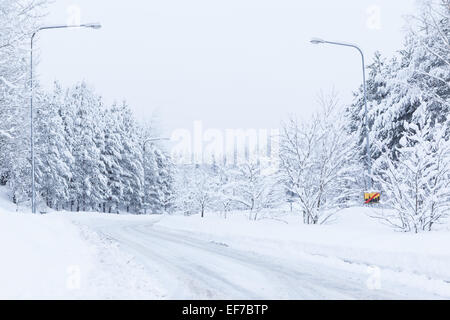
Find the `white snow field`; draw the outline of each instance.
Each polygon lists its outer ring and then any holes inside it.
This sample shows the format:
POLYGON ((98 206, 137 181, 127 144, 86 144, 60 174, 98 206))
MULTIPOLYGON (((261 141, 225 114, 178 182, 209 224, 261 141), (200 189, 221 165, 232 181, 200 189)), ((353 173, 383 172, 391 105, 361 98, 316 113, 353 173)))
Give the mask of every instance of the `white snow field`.
POLYGON ((21 207, 17 213, 17 207, 10 203, 5 194, 4 189, 0 188, 0 299, 160 299, 163 295, 150 281, 151 279, 143 268, 134 262, 132 256, 117 247, 117 244, 100 237, 95 233, 84 227, 75 224, 63 214, 35 215, 20 213, 25 210, 21 207))
POLYGON ((15 208, 3 199, 0 203, 0 298, 39 299, 256 299, 450 299, 450 229, 443 225, 439 231, 419 235, 396 233, 368 217, 369 208, 357 208, 345 210, 334 224, 325 226, 304 226, 298 217, 286 216, 276 220, 249 221, 243 213, 230 214, 226 220, 218 215, 210 214, 205 217, 111 215, 88 213, 54 213, 42 216, 15 213, 15 208), (75 288, 77 271, 80 275, 80 286, 75 288))

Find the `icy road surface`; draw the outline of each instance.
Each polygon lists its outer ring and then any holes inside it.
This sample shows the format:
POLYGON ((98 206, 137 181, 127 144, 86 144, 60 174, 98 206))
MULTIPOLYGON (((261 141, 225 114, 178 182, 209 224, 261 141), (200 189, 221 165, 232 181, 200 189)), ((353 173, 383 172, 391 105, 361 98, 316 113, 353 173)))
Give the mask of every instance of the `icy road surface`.
POLYGON ((342 299, 434 299, 445 298, 407 284, 383 280, 380 290, 370 290, 367 284, 370 276, 367 272, 356 272, 352 270, 343 270, 325 262, 314 262, 287 257, 281 258, 254 252, 250 246, 247 251, 235 249, 227 244, 214 242, 199 234, 158 226, 157 219, 122 219, 91 218, 78 221, 87 225, 102 236, 119 243, 121 249, 134 256, 136 261, 143 265, 151 278, 165 293, 163 299, 342 299))

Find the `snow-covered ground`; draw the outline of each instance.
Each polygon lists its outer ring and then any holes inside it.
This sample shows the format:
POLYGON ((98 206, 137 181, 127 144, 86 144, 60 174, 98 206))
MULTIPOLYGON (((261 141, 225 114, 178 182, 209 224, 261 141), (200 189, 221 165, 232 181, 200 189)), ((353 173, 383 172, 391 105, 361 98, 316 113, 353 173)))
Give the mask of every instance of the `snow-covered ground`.
POLYGON ((274 220, 249 221, 243 213, 230 214, 227 219, 215 214, 208 214, 206 218, 175 216, 123 216, 87 213, 54 213, 42 216, 15 213, 15 207, 7 202, 4 196, 0 201, 0 298, 42 298, 77 299, 81 298, 212 299, 413 299, 420 298, 429 299, 450 298, 450 228, 442 225, 439 231, 417 235, 397 233, 369 218, 370 208, 355 208, 344 211, 334 224, 325 226, 304 226, 298 217, 286 215, 274 220))
POLYGON ((197 235, 201 234, 205 240, 241 250, 246 250, 280 259, 302 262, 307 261, 343 270, 366 274, 366 281, 360 285, 365 285, 376 279, 379 271, 379 285, 396 283, 416 288, 417 292, 411 291, 411 297, 420 297, 422 290, 446 297, 450 297, 450 225, 441 225, 439 231, 419 234, 399 233, 369 217, 374 210, 369 208, 352 208, 342 212, 334 224, 323 226, 308 226, 301 223, 299 217, 287 216, 279 220, 264 220, 256 222, 249 221, 243 214, 231 215, 225 220, 217 215, 212 215, 203 220, 197 216, 188 218, 182 217, 164 217, 156 225, 172 229, 183 230, 197 235))
POLYGON ((101 237, 96 233, 85 227, 75 224, 63 214, 51 214, 38 216, 21 213, 23 208, 18 209, 7 200, 5 189, 0 188, 0 299, 159 299, 163 297, 163 293, 151 283, 151 278, 141 266, 133 260, 133 256, 120 249, 116 243, 101 237))

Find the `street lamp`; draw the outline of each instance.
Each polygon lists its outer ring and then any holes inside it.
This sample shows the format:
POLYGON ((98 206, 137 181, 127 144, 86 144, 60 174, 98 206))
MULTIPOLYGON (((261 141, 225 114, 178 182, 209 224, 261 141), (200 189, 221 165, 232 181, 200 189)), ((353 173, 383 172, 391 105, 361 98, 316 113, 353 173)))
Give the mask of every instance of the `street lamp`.
POLYGON ((328 41, 318 38, 312 38, 310 42, 313 44, 327 44, 343 46, 350 47, 356 49, 361 55, 362 60, 363 78, 364 97, 365 115, 366 139, 367 143, 366 147, 368 168, 368 186, 370 190, 372 187, 372 177, 371 179, 372 171, 372 167, 370 143, 369 131, 368 114, 368 103, 366 83, 365 59, 362 49, 358 45, 341 42, 328 41))
MULTIPOLYGON (((172 139, 168 138, 153 138, 146 140, 143 144, 143 151, 144 159, 146 154, 147 150, 146 147, 148 143, 159 141, 169 141, 172 139)), ((145 205, 145 214, 147 214, 147 200, 148 202, 147 194, 145 191, 145 184, 147 176, 147 172, 145 168, 145 163, 144 165, 144 187, 145 205)))
POLYGON ((31 175, 32 181, 32 213, 35 214, 36 212, 36 202, 35 179, 35 165, 34 142, 34 137, 33 114, 34 86, 33 83, 33 55, 34 41, 35 37, 40 31, 47 30, 57 29, 80 28, 89 28, 97 30, 101 28, 101 24, 97 23, 87 23, 89 24, 73 25, 65 25, 47 26, 41 27, 34 31, 31 37, 30 70, 30 88, 31 92, 30 103, 30 109, 31 117, 30 115, 31 125, 31 157, 32 171, 31 175))

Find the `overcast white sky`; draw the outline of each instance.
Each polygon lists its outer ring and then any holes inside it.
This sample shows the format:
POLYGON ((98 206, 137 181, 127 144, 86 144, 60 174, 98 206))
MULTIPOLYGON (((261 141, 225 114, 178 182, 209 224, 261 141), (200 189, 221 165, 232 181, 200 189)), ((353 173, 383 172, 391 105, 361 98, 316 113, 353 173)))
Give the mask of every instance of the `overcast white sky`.
POLYGON ((312 36, 357 43, 363 48, 369 61, 376 49, 387 55, 392 55, 402 44, 404 23, 403 16, 415 11, 415 0, 392 1, 388 0, 317 0, 313 1, 283 0, 59 0, 50 6, 49 24, 66 23, 74 13, 74 8, 80 8, 82 22, 100 21, 103 25, 103 30, 74 30, 50 31, 40 35, 38 44, 41 61, 37 72, 46 87, 58 78, 66 86, 84 79, 95 88, 109 102, 126 98, 141 119, 150 118, 156 111, 168 133, 175 128, 191 128, 194 120, 202 120, 206 128, 277 128, 281 119, 289 113, 307 114, 314 109, 319 90, 330 91, 333 87, 340 93, 343 104, 350 101, 352 92, 362 81, 360 60, 357 52, 347 48, 328 46, 314 46, 308 43, 312 36), (381 14, 377 23, 377 9, 381 14))

